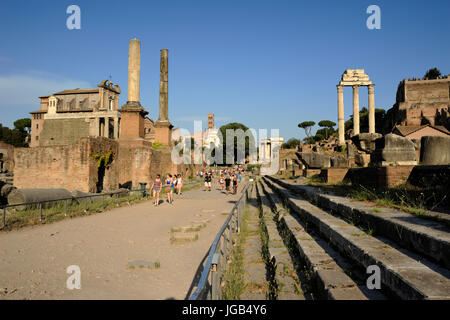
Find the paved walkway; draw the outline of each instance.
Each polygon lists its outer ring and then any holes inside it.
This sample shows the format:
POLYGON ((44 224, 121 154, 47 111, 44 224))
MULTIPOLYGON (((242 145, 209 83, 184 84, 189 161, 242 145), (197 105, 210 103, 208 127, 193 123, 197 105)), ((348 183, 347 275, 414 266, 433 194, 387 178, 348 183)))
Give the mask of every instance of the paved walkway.
POLYGON ((103 213, 15 231, 0 233, 0 299, 184 299, 190 287, 199 266, 206 254, 214 238, 239 196, 244 183, 240 183, 238 195, 227 195, 220 192, 213 185, 213 191, 193 190, 176 197, 173 206, 166 202, 155 208, 150 201, 126 207, 119 208, 103 213), (171 243, 171 229, 175 227, 188 226, 194 221, 209 219, 206 226, 198 232, 198 240, 185 243, 171 243), (66 273, 66 268, 71 265, 79 265, 81 272, 81 289, 70 290, 66 288, 66 281, 70 275, 66 273), (129 263, 137 260, 161 263, 158 269, 143 268, 130 268, 129 263))

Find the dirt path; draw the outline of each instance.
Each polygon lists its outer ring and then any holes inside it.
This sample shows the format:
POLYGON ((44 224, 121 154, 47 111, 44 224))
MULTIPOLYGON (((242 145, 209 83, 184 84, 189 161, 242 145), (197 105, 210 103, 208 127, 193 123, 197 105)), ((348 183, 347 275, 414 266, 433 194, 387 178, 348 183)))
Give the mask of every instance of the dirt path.
POLYGON ((159 207, 154 207, 150 201, 127 207, 118 208, 108 212, 10 232, 0 233, 0 299, 184 299, 199 266, 214 238, 240 194, 234 195, 225 195, 213 187, 213 191, 207 192, 200 190, 188 191, 179 197, 175 196, 174 204, 170 205, 166 202, 159 207), (171 243, 171 229, 175 227, 188 226, 195 220, 209 220, 204 228, 198 231, 198 240, 181 244, 171 243), (66 273, 66 268, 71 265, 79 265, 81 272, 81 289, 66 289, 66 282, 70 275, 66 273), (129 263, 137 260, 148 262, 159 262, 160 267, 155 269, 145 268, 130 268, 129 263))

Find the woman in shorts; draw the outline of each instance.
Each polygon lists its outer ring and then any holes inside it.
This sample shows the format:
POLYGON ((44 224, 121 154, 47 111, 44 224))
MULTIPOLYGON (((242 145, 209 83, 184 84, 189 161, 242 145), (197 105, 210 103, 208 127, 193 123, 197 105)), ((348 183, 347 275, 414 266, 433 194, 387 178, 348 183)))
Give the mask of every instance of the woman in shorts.
POLYGON ((167 196, 167 202, 171 204, 173 192, 173 185, 172 176, 173 175, 169 174, 168 175, 166 178, 165 185, 167 196))
POLYGON ((181 189, 183 184, 183 180, 182 179, 181 174, 178 174, 177 185, 176 184, 178 195, 182 194, 181 193, 181 189))
POLYGON ((156 178, 154 181, 151 189, 153 189, 153 195, 154 201, 155 199, 154 205, 157 206, 159 205, 159 199, 160 193, 162 186, 162 182, 159 174, 157 174, 156 178))

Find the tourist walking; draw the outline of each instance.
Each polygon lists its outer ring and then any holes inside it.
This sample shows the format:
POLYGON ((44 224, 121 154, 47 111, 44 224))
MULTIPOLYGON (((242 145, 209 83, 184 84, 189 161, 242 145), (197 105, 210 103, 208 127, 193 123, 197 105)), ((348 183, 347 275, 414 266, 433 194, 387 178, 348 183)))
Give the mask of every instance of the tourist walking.
POLYGON ((162 183, 161 178, 159 174, 157 174, 156 178, 153 183, 151 189, 153 189, 153 191, 154 205, 157 206, 159 205, 159 201, 160 193, 162 187, 162 183))
POLYGON ((232 183, 233 185, 233 194, 236 194, 237 193, 238 179, 236 175, 233 175, 232 183))
POLYGON ((210 174, 211 173, 205 173, 205 191, 211 191, 211 184, 212 178, 210 174))
POLYGON ((167 200, 168 203, 171 204, 173 200, 173 178, 171 174, 168 174, 167 178, 166 179, 166 184, 165 184, 167 196, 168 197, 167 200))
POLYGON ((178 173, 177 185, 176 183, 177 191, 178 195, 181 195, 181 189, 183 184, 183 180, 180 173, 179 175, 178 173))
POLYGON ((229 174, 227 173, 225 180, 226 194, 228 195, 230 190, 230 186, 231 180, 229 174))

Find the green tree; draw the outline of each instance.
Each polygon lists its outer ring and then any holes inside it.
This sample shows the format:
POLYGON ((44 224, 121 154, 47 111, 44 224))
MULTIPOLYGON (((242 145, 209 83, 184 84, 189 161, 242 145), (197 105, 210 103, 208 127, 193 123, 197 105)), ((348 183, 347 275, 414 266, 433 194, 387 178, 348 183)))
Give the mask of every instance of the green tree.
POLYGON ((300 145, 300 140, 295 138, 292 138, 287 141, 287 142, 282 144, 281 148, 284 149, 293 149, 300 145))
MULTIPOLYGON (((223 147, 223 163, 226 163, 227 137, 227 130, 233 130, 233 132, 240 129, 246 134, 248 127, 240 123, 229 123, 220 127, 221 139, 221 143, 223 147)), ((250 155, 250 149, 256 150, 254 135, 249 132, 249 136, 245 138, 245 149, 244 154, 238 154, 237 137, 234 137, 234 145, 232 149, 234 157, 234 161, 239 158, 244 158, 244 159, 250 155)))
MULTIPOLYGON (((375 111, 375 131, 379 133, 383 132, 383 128, 385 116, 386 111, 384 109, 376 108, 375 111)), ((365 106, 360 111, 360 132, 369 132, 368 110, 365 106)), ((344 127, 345 125, 345 132, 349 129, 353 128, 353 115, 351 115, 349 120, 346 121, 344 127)))
POLYGON ((333 127, 336 126, 336 123, 330 120, 321 120, 318 124, 320 127, 325 128, 325 139, 328 139, 328 131, 331 130, 329 131, 333 130, 333 127))
POLYGON ((23 119, 19 119, 14 122, 14 127, 19 130, 21 131, 25 131, 29 133, 31 128, 31 119, 29 118, 21 118, 23 119))
POLYGON ((305 121, 298 124, 298 127, 304 129, 306 134, 308 138, 311 137, 311 130, 315 123, 314 121, 305 121))
POLYGON ((436 68, 430 68, 426 73, 423 78, 424 80, 427 79, 439 79, 437 78, 441 77, 441 72, 436 68))

